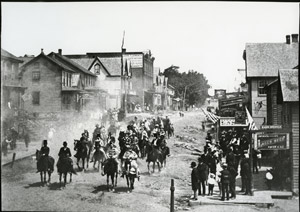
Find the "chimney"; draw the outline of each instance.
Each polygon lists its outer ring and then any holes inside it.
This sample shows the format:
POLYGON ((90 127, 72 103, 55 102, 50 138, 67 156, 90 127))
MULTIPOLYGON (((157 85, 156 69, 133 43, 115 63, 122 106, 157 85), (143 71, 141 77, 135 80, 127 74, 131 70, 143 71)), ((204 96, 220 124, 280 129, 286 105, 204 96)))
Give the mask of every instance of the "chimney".
POLYGON ((290 44, 290 35, 286 35, 286 44, 290 44))
POLYGON ((58 54, 61 55, 62 55, 62 49, 58 49, 58 54))
POLYGON ((125 53, 126 52, 126 48, 122 48, 122 53, 125 53))
POLYGON ((292 43, 298 43, 298 34, 293 34, 291 35, 292 37, 292 43))
POLYGON ((42 47, 41 49, 41 53, 44 54, 43 49, 42 47))

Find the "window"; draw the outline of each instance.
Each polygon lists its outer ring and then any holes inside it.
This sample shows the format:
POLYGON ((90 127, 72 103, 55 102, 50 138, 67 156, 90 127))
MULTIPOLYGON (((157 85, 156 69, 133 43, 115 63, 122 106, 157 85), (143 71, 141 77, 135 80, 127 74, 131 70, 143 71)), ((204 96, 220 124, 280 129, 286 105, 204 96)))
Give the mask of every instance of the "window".
POLYGON ((40 103, 40 92, 32 92, 32 104, 35 105, 39 105, 40 103))
POLYGON ((35 81, 39 81, 40 79, 40 71, 33 71, 32 74, 32 80, 35 81))
POLYGON ((94 73, 98 75, 100 74, 100 65, 98 64, 97 63, 94 67, 94 73))
POLYGON ((263 88, 267 85, 267 81, 265 80, 258 80, 258 96, 262 96, 260 95, 265 96, 266 94, 266 89, 263 88))
POLYGON ((68 109, 66 110, 71 109, 71 96, 67 94, 63 94, 65 95, 62 95, 62 103, 63 109, 68 109))
POLYGON ((62 73, 62 85, 63 87, 66 86, 65 78, 65 74, 67 73, 63 72, 62 73))

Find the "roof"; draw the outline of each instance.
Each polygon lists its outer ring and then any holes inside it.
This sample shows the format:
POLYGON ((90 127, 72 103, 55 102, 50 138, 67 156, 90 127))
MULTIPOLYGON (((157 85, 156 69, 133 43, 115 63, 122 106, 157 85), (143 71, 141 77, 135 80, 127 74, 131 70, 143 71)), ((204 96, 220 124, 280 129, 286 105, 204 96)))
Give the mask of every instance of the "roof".
POLYGON ((1 59, 4 58, 11 59, 17 62, 22 63, 23 61, 19 59, 19 58, 5 50, 1 48, 1 59))
POLYGON ((21 64, 23 65, 25 64, 36 57, 33 56, 25 56, 23 57, 17 57, 24 62, 21 64))
POLYGON ((298 73, 299 69, 280 69, 279 72, 279 77, 281 92, 282 92, 283 102, 298 102, 299 100, 299 90, 298 77, 298 73))
POLYGON ((295 67, 298 63, 298 52, 299 50, 298 43, 293 43, 289 44, 283 43, 247 43, 246 46, 246 61, 247 77, 278 77, 278 69, 289 69, 295 67))
MULTIPOLYGON (((88 70, 93 62, 94 60, 94 58, 70 58, 70 59, 84 68, 88 70)), ((69 58, 68 55, 67 57, 69 58)))
POLYGON ((57 53, 51 52, 48 56, 57 61, 58 61, 71 68, 74 68, 86 74, 96 77, 96 75, 86 69, 77 63, 73 61, 67 57, 59 54, 57 53))
POLYGON ((112 76, 120 76, 121 74, 121 57, 98 57, 101 62, 103 65, 112 76))
POLYGON ((71 68, 65 65, 59 61, 54 59, 55 58, 50 57, 46 55, 43 52, 37 56, 26 63, 21 65, 20 69, 22 69, 28 65, 34 62, 40 58, 42 57, 45 58, 56 65, 64 69, 72 72, 77 72, 75 71, 71 68))

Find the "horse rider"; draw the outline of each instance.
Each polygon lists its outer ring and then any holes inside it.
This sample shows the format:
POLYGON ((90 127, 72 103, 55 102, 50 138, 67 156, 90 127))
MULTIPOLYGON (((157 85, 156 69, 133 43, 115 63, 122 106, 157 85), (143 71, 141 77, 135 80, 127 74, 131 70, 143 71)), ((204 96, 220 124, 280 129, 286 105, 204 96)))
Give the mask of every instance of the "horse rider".
POLYGON ((93 143, 96 139, 98 134, 101 134, 101 129, 98 123, 97 125, 96 123, 95 127, 97 128, 94 129, 93 136, 93 143))
MULTIPOLYGON (((84 132, 83 134, 82 132, 81 137, 79 141, 78 145, 83 146, 87 143, 87 139, 84 132)), ((77 158, 77 154, 79 152, 76 152, 76 154, 73 156, 77 158)), ((73 149, 76 150, 76 147, 73 149)))
POLYGON ((89 162, 93 162, 94 158, 94 154, 97 149, 99 148, 100 151, 105 155, 106 155, 104 149, 103 151, 104 144, 101 138, 99 137, 101 137, 99 133, 96 138, 94 144, 95 142, 93 152, 91 153, 92 155, 92 160, 89 162))
POLYGON ((159 124, 155 124, 155 126, 152 132, 153 136, 157 138, 158 138, 160 130, 159 129, 159 124))
MULTIPOLYGON (((119 166, 118 156, 119 154, 119 150, 118 150, 116 145, 115 144, 115 137, 111 137, 110 143, 107 144, 106 158, 109 158, 114 160, 117 165, 118 169, 117 171, 119 172, 120 171, 119 166)), ((107 160, 103 162, 105 163, 104 164, 108 161, 107 160)), ((102 173, 103 176, 106 173, 102 173)))
POLYGON ((83 133, 86 138, 87 141, 89 138, 89 132, 85 129, 83 133))
MULTIPOLYGON (((48 140, 43 140, 43 145, 40 150, 41 157, 39 161, 38 162, 38 168, 40 164, 40 161, 44 160, 48 160, 46 161, 50 162, 49 159, 50 148, 46 145, 48 144, 47 141, 48 140)), ((54 167, 50 167, 51 171, 54 171, 54 167)), ((38 170, 37 172, 39 172, 38 170)))
POLYGON ((71 168, 71 172, 75 174, 77 174, 73 168, 73 162, 71 158, 72 154, 71 156, 71 152, 70 150, 67 146, 67 142, 65 140, 63 143, 63 147, 61 147, 59 153, 58 152, 59 159, 57 163, 57 167, 58 167, 63 159, 67 159, 68 162, 71 168))
MULTIPOLYGON (((123 159, 122 162, 122 173, 121 177, 124 177, 126 169, 125 171, 125 160, 129 160, 130 162, 130 158, 132 160, 137 160, 138 156, 135 151, 133 151, 132 147, 130 145, 126 145, 126 149, 127 149, 122 158, 123 159)), ((138 170, 136 172, 138 175, 138 170)))

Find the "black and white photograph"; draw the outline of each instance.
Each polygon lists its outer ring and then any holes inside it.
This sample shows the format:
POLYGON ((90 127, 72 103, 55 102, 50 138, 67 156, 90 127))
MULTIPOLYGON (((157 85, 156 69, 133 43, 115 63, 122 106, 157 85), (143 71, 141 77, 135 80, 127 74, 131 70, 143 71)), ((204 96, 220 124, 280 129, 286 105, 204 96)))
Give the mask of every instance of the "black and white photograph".
POLYGON ((1 1, 1 211, 160 212, 200 211, 215 212, 299 212, 299 2, 203 1, 83 1, 66 2, 42 1, 1 1))

